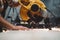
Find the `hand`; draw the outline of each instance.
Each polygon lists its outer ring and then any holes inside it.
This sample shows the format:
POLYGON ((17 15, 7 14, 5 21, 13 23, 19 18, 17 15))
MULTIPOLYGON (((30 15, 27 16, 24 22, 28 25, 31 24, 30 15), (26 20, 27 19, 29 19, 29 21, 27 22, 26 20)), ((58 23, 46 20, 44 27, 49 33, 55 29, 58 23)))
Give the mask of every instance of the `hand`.
POLYGON ((11 30, 29 30, 29 28, 22 26, 16 26, 11 30))

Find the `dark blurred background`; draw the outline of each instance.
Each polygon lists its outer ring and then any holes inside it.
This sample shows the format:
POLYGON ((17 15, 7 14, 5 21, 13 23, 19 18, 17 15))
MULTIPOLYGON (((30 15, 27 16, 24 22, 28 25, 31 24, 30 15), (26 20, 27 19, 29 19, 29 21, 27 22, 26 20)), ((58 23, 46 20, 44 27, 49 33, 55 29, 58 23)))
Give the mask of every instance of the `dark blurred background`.
POLYGON ((52 13, 55 17, 53 17, 51 18, 51 22, 55 25, 56 25, 60 26, 60 0, 42 0, 45 4, 47 7, 52 13))

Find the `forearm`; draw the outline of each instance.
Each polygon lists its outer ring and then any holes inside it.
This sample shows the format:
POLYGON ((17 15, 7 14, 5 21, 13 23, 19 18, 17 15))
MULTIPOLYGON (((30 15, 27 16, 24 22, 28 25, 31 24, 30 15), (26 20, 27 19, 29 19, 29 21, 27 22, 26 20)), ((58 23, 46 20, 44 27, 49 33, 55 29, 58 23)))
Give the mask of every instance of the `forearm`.
POLYGON ((0 21, 2 24, 3 25, 8 28, 13 28, 15 26, 11 24, 4 19, 0 16, 0 21))

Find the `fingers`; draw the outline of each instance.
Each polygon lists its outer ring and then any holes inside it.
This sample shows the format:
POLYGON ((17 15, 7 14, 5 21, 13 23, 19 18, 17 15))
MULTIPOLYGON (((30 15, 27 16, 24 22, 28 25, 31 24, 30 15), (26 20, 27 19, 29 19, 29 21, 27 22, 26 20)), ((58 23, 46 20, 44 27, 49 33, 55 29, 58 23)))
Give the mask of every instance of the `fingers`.
POLYGON ((16 30, 29 30, 29 28, 22 26, 17 26, 13 29, 16 30))
POLYGON ((25 27, 20 27, 19 31, 20 30, 29 30, 29 28, 25 27))

